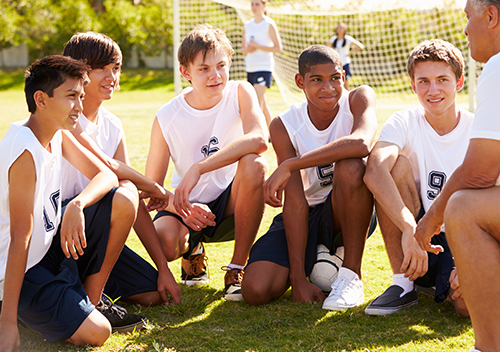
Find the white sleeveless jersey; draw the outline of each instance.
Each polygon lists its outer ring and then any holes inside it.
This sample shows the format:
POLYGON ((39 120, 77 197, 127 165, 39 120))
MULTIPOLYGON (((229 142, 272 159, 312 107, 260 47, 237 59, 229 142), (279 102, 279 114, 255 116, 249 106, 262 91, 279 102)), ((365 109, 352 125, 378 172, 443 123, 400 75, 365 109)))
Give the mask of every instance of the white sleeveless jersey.
POLYGON ((58 228, 61 217, 61 203, 60 190, 61 182, 60 173, 62 157, 61 145, 62 137, 60 130, 55 134, 51 142, 51 153, 41 146, 38 140, 29 128, 22 126, 21 122, 12 124, 0 143, 0 191, 0 301, 3 297, 3 281, 5 277, 5 273, 10 242, 9 180, 9 171, 11 166, 25 150, 31 153, 34 161, 36 172, 36 184, 33 209, 33 228, 29 247, 26 270, 34 266, 44 257, 50 246, 58 228))
POLYGON ((413 171, 413 176, 420 194, 424 209, 426 213, 444 185, 447 179, 463 161, 468 147, 474 115, 466 110, 460 109, 460 121, 453 131, 445 135, 441 136, 436 132, 424 117, 424 110, 422 106, 394 113, 387 121, 383 127, 378 141, 393 143, 401 149, 401 154, 409 158, 413 171))
MULTIPOLYGON (((257 44, 269 47, 275 46, 269 34, 269 27, 273 24, 275 25, 274 20, 267 16, 263 16, 263 20, 258 23, 255 22, 255 19, 251 19, 244 24, 245 32, 245 40, 248 44, 252 38, 257 44)), ((245 55, 246 72, 273 71, 274 65, 274 60, 273 53, 258 49, 251 53, 245 55)))
MULTIPOLYGON (((279 116, 286 129, 292 144, 299 156, 323 146, 337 139, 351 134, 353 125, 353 116, 350 110, 349 101, 349 92, 344 91, 339 101, 339 111, 329 127, 324 130, 318 130, 310 120, 307 109, 307 102, 292 105, 290 108, 279 116)), ((310 207, 324 202, 332 188, 332 184, 334 168, 334 163, 321 166, 300 170, 305 196, 310 207)))
MULTIPOLYGON (((123 135, 123 130, 121 121, 113 114, 101 106, 98 111, 98 117, 97 124, 91 123, 81 112, 78 122, 82 128, 106 155, 113 158, 120 143, 123 135)), ((85 187, 91 182, 72 165, 63 158, 62 179, 62 199, 65 200, 75 196, 82 192, 85 187)))
MULTIPOLYGON (((172 160, 175 168, 171 184, 175 189, 182 178, 193 164, 216 152, 243 135, 243 131, 238 102, 238 91, 239 81, 228 81, 224 90, 222 100, 215 106, 207 110, 198 110, 191 107, 185 100, 185 94, 192 90, 191 87, 184 89, 182 93, 160 108, 156 115, 165 140, 169 147, 172 160)), ((189 198, 191 202, 207 203, 217 198, 228 186, 236 174, 237 162, 225 167, 203 174, 198 183, 193 189, 189 198)))

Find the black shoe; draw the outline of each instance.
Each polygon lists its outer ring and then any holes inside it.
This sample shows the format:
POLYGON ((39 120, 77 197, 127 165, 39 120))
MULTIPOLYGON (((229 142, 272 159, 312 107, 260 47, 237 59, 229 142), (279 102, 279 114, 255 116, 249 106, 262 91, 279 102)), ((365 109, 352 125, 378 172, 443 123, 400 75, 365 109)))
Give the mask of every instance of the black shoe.
POLYGON ((128 312, 124 307, 120 306, 114 302, 111 298, 104 293, 102 293, 101 298, 101 302, 102 300, 104 304, 108 306, 112 305, 125 314, 128 314, 128 312))
POLYGON ((131 314, 127 313, 125 309, 121 307, 119 308, 115 305, 109 300, 104 301, 102 299, 96 307, 96 309, 102 313, 109 321, 112 327, 112 331, 115 332, 124 333, 142 329, 147 321, 146 317, 142 315, 131 314))
POLYGON ((414 305, 418 303, 418 296, 416 290, 413 290, 407 293, 402 297, 399 296, 404 292, 403 288, 397 285, 392 285, 382 294, 369 304, 365 309, 365 313, 369 315, 386 315, 394 313, 399 311, 403 309, 414 305))

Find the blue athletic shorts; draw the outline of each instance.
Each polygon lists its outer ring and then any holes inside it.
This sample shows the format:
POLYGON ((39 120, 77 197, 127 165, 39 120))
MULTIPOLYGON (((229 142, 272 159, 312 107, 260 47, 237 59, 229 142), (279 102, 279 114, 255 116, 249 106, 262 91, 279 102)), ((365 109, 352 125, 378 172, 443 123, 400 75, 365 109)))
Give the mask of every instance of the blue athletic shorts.
POLYGON ((345 64, 344 66, 343 64, 343 69, 345 73, 345 79, 347 80, 351 78, 352 76, 352 74, 350 68, 350 64, 345 64))
MULTIPOLYGON (((331 253, 335 253, 336 248, 343 245, 342 232, 333 233, 333 213, 331 203, 331 191, 325 202, 309 208, 309 229, 304 263, 306 276, 309 276, 316 261, 317 253, 317 245, 320 243, 329 248, 331 253)), ((285 267, 289 268, 289 261, 285 228, 282 214, 278 214, 274 219, 272 224, 267 233, 258 239, 254 244, 251 249, 247 265, 256 261, 270 261, 285 267)), ((368 234, 368 238, 375 231, 377 224, 375 215, 373 215, 368 234)))
MULTIPOLYGON (((436 255, 433 253, 427 252, 428 258, 428 270, 425 275, 415 280, 415 284, 424 287, 435 287, 436 289, 434 299, 436 303, 441 303, 445 301, 450 291, 450 286, 449 279, 451 272, 455 266, 453 257, 444 232, 442 232, 432 237, 431 243, 435 245, 441 245, 445 251, 436 255)), ((424 215, 425 211, 422 205, 417 219, 417 223, 424 215)))
POLYGON ((221 242, 234 240, 234 214, 226 218, 223 218, 225 209, 231 192, 232 183, 213 201, 206 204, 215 216, 216 226, 208 226, 198 231, 195 231, 186 225, 180 216, 168 211, 162 211, 158 212, 154 219, 154 221, 163 216, 172 216, 179 220, 182 224, 188 228, 190 234, 189 239, 189 250, 182 256, 186 259, 189 259, 193 250, 197 247, 200 242, 208 243, 215 242, 221 242), (222 219, 219 221, 216 219, 222 219))
POLYGON ((157 291, 158 271, 147 261, 125 245, 116 263, 111 272, 105 287, 104 291, 108 296, 114 300, 127 297, 141 293, 157 291))
POLYGON ((267 88, 271 88, 272 80, 272 72, 268 71, 261 71, 257 72, 247 72, 247 81, 253 85, 258 84, 263 85, 265 84, 267 88))
POLYGON ((98 202, 84 209, 87 246, 84 250, 84 254, 77 260, 66 258, 61 248, 60 239, 60 227, 47 253, 38 264, 29 269, 25 274, 19 301, 18 315, 22 321, 32 328, 40 332, 48 342, 64 341, 73 335, 94 308, 90 302, 84 289, 82 283, 87 276, 99 272, 105 256, 108 240, 113 196, 116 188, 105 196, 98 202))

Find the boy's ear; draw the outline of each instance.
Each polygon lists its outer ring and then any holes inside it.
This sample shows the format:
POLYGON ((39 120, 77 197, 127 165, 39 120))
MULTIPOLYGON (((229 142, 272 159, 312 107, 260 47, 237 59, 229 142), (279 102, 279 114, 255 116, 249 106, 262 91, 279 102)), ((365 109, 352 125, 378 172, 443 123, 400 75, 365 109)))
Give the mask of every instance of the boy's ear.
POLYGON ((191 81, 191 76, 189 71, 186 66, 182 65, 180 65, 179 70, 181 74, 186 80, 191 81))
POLYGON ((34 101, 38 108, 42 110, 44 110, 46 107, 46 98, 48 98, 48 95, 42 91, 40 90, 39 90, 34 93, 34 101))
POLYGON ((298 88, 302 89, 303 91, 304 87, 304 80, 302 76, 298 73, 295 76, 295 82, 298 88))
POLYGON ((411 79, 411 84, 412 90, 416 95, 415 87, 415 83, 413 79, 411 79))
POLYGON ((457 89, 456 89, 458 93, 464 86, 465 80, 465 79, 463 74, 458 81, 457 84, 457 89))

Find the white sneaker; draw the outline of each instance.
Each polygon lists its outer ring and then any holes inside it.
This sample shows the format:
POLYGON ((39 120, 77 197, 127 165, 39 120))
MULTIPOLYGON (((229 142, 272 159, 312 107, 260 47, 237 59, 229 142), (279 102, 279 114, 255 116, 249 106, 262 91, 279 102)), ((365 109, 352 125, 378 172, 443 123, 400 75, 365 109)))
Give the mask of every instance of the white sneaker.
POLYGON ((332 290, 324 302, 322 308, 328 310, 344 310, 361 305, 364 301, 364 286, 362 282, 358 277, 357 274, 347 268, 341 267, 338 274, 338 277, 332 285, 332 290))

